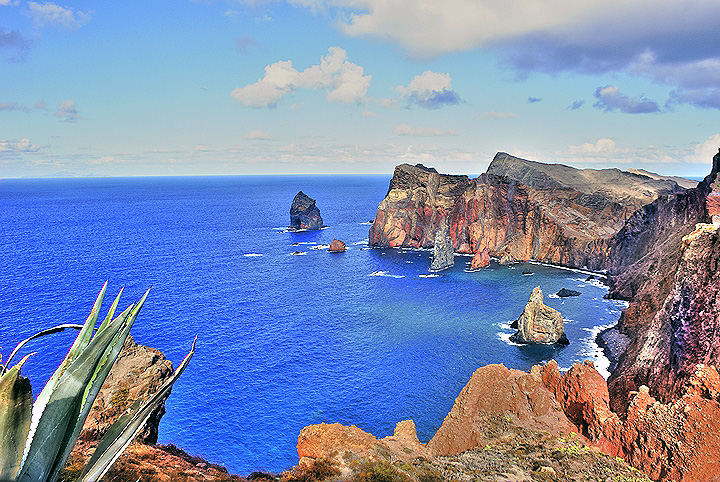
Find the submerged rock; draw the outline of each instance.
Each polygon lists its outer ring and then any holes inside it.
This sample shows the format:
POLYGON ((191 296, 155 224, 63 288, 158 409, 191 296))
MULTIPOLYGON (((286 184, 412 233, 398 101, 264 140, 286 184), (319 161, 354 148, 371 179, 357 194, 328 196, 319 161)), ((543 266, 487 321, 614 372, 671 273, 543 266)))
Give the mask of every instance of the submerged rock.
POLYGON ((581 295, 581 292, 564 288, 563 288, 557 292, 556 295, 560 297, 572 297, 581 295))
POLYGON ((486 248, 481 251, 476 252, 471 262, 471 269, 475 270, 476 269, 480 269, 489 266, 490 262, 490 257, 489 252, 487 248, 486 248))
POLYGON ((440 271, 448 268, 454 265, 454 252, 449 233, 449 228, 446 220, 444 219, 438 228, 435 235, 435 240, 433 248, 433 257, 430 268, 430 271, 440 271))
POLYGON ((344 242, 338 239, 333 239, 329 246, 328 251, 332 253, 346 252, 346 246, 344 242))
POLYGON ((544 305, 542 291, 539 286, 534 288, 521 316, 513 325, 518 331, 511 336, 510 340, 518 343, 537 344, 570 344, 564 332, 564 324, 562 316, 558 311, 548 306, 544 305))
POLYGON ((303 191, 299 191, 292 202, 290 210, 290 224, 289 228, 293 230, 313 230, 320 229, 324 226, 320 211, 316 205, 316 201, 308 196, 303 191))

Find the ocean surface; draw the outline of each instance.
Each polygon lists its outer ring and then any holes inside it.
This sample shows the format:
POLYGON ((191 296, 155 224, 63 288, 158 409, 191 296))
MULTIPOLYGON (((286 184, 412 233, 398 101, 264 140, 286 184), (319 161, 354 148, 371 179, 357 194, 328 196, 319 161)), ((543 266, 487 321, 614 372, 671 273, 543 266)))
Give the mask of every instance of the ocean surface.
MULTIPOLYGON (((127 306, 152 285, 151 293, 132 332, 137 342, 161 349, 177 366, 198 334, 197 353, 173 391, 160 427, 160 443, 173 443, 243 475, 255 470, 282 471, 297 462, 296 437, 304 426, 320 422, 353 424, 380 437, 391 435, 396 421, 413 418, 423 443, 435 432, 475 368, 494 362, 524 370, 555 357, 563 369, 590 357, 602 368, 608 366, 593 339, 601 328, 615 323, 624 304, 602 299, 607 290, 597 280, 586 281, 587 274, 533 264, 501 266, 493 262, 487 270, 465 272, 469 257, 457 255, 455 267, 428 278, 429 251, 367 248, 368 226, 388 188, 389 176, 273 177, 235 177, 0 180, 0 353, 7 356, 16 343, 35 332, 60 323, 83 322, 104 280, 109 280, 107 307, 121 286, 126 286, 121 306, 127 306), (562 311, 570 344, 567 348, 520 346, 509 343, 509 322, 519 317, 535 285, 543 289, 546 304, 562 311), (287 233, 290 203, 299 189, 316 199, 327 228, 322 231, 287 233), (335 237, 349 245, 346 253, 330 254, 324 248, 335 237), (563 299, 550 296, 562 287, 581 291, 581 296, 563 299)), ((23 353, 37 352, 23 368, 38 392, 71 345, 76 333, 63 333, 32 342, 23 353)))

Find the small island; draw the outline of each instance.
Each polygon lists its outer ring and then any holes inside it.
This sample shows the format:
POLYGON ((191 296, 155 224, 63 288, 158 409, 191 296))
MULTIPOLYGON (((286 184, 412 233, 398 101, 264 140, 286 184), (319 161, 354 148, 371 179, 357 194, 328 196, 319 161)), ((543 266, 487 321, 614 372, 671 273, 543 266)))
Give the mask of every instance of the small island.
POLYGON ((324 224, 319 209, 316 205, 316 201, 308 196, 302 190, 297 193, 292 202, 290 210, 290 223, 289 230, 293 231, 310 230, 315 230, 323 228, 324 224))

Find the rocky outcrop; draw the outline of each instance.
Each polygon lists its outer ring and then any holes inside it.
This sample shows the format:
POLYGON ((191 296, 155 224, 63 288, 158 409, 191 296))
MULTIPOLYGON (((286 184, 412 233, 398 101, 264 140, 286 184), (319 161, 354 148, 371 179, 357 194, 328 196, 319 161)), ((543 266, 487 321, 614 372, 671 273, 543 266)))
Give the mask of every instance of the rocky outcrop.
POLYGON ((333 239, 329 246, 328 251, 332 253, 338 253, 346 251, 346 244, 342 241, 338 239, 333 239))
MULTIPOLYGON (((118 357, 103 385, 89 413, 79 438, 85 441, 97 441, 103 436, 118 417, 130 409, 136 400, 147 400, 155 393, 173 373, 172 363, 159 351, 148 347, 136 344, 129 335, 118 357)), ((141 442, 152 444, 157 443, 159 422, 165 412, 163 404, 150 417, 146 425, 137 438, 141 442)))
POLYGON ((683 192, 673 181, 657 180, 616 170, 579 170, 565 166, 552 166, 516 158, 499 152, 484 175, 472 180, 466 176, 444 175, 421 165, 413 166, 406 164, 396 167, 387 195, 380 204, 369 234, 369 245, 383 247, 432 247, 439 224, 446 218, 453 247, 457 253, 476 253, 487 248, 490 255, 503 259, 524 260, 531 259, 574 267, 603 268, 606 262, 609 239, 621 229, 625 220, 637 208, 653 200, 660 194, 683 192))
POLYGON ((478 251, 473 257, 470 264, 470 269, 475 270, 483 268, 488 267, 490 263, 490 257, 489 252, 487 248, 486 248, 481 251, 478 251))
POLYGON ((581 295, 582 293, 578 291, 564 288, 561 288, 556 294, 557 296, 562 298, 567 297, 573 297, 581 295))
POLYGON ((543 384, 553 392, 568 418, 576 424, 593 444, 608 454, 621 456, 655 480, 688 481, 720 480, 720 459, 717 455, 720 450, 720 377, 714 368, 698 365, 685 387, 681 397, 670 403, 662 404, 650 395, 647 386, 641 386, 638 391, 632 392, 626 415, 622 418, 609 409, 609 395, 603 379, 589 362, 574 365, 566 374, 560 374, 556 362, 551 362, 542 369, 543 384))
POLYGON ((518 428, 536 431, 546 431, 554 436, 577 432, 577 428, 568 420, 553 395, 543 385, 539 367, 530 373, 509 369, 502 365, 488 365, 477 369, 457 398, 450 412, 439 429, 426 446, 433 456, 457 454, 476 447, 482 447, 494 440, 499 439, 518 428))
POLYGON ((320 211, 316 205, 316 201, 308 196, 300 190, 293 199, 290 210, 290 224, 289 228, 295 230, 313 230, 320 229, 324 226, 320 211))
POLYGON ((448 268, 454 266, 454 253, 452 244, 450 239, 447 222, 444 218, 438 227, 435 236, 430 271, 440 271, 448 268))
POLYGON ((720 153, 713 158, 713 171, 697 188, 678 195, 664 196, 635 213, 616 237, 611 248, 609 266, 612 283, 611 295, 631 300, 618 322, 618 332, 629 339, 625 352, 619 357, 618 365, 609 380, 612 408, 621 413, 629 403, 626 394, 646 384, 652 396, 667 403, 681 395, 696 363, 720 365, 720 354, 717 349, 718 314, 715 297, 720 288, 720 280, 714 275, 720 259, 720 248, 717 242, 717 226, 712 223, 716 214, 715 203, 719 191, 716 178, 720 168, 720 153))
POLYGON ((518 320, 511 324, 510 326, 519 330, 509 338, 516 343, 541 344, 570 344, 564 332, 564 322, 561 314, 556 310, 544 304, 542 291, 539 286, 533 289, 530 298, 518 320))

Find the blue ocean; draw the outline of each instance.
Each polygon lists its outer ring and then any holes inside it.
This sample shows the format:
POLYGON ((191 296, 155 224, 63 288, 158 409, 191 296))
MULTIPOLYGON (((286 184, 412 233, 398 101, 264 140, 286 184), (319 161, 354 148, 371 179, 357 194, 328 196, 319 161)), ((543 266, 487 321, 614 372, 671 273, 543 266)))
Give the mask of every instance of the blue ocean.
MULTIPOLYGON (((477 367, 494 362, 524 370, 555 357, 563 368, 590 357, 601 369, 607 365, 593 339, 601 327, 615 324, 623 304, 602 298, 607 291, 597 280, 586 281, 588 274, 533 264, 501 266, 493 262, 487 270, 466 272, 469 257, 457 256, 455 267, 428 277, 429 251, 368 248, 368 226, 388 188, 389 176, 242 177, 58 179, 0 179, 0 352, 6 357, 16 343, 35 332, 60 323, 83 322, 103 282, 109 280, 109 299, 124 285, 123 307, 138 299, 151 286, 151 292, 132 333, 137 342, 160 349, 177 365, 198 334, 197 354, 173 390, 160 429, 160 443, 172 443, 242 475, 257 470, 279 472, 297 463, 296 438, 303 426, 320 422, 353 424, 380 437, 391 435, 396 421, 413 418, 423 443, 437 430, 463 386, 477 367), (559 348, 520 346, 509 343, 509 322, 519 317, 534 286, 542 287, 546 303, 563 313, 570 345, 559 348), (327 228, 311 232, 287 233, 290 203, 299 189, 316 199, 327 228), (330 254, 324 248, 336 237, 348 245, 346 253, 330 254), (579 297, 561 299, 550 295, 564 287, 582 292, 579 297)), ((62 333, 33 342, 24 353, 37 352, 23 368, 37 393, 68 349, 76 333, 62 333)))

